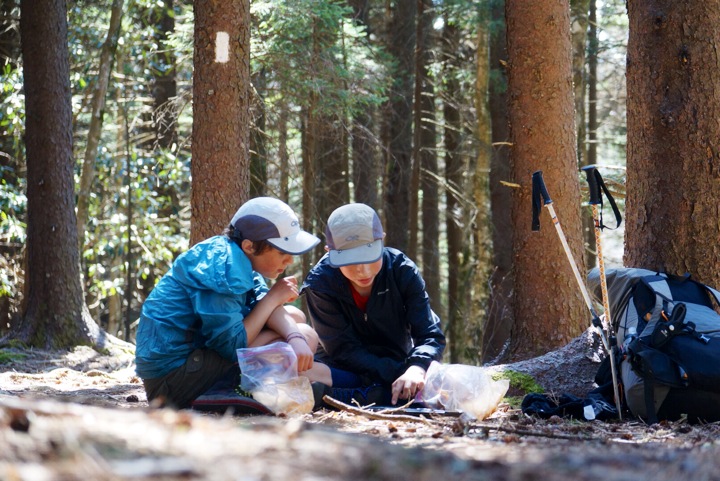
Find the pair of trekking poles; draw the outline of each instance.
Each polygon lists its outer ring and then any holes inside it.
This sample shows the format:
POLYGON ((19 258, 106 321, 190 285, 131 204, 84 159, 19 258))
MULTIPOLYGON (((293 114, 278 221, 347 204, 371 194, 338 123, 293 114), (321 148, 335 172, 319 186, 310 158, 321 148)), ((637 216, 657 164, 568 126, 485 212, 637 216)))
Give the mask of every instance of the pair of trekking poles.
POLYGON ((602 193, 607 197, 615 215, 618 228, 621 222, 621 217, 619 211, 598 170, 593 166, 582 167, 586 175, 589 188, 589 204, 592 208, 600 282, 604 315, 604 325, 594 307, 569 246, 566 238, 556 214, 542 176, 542 171, 536 171, 532 177, 532 201, 533 211, 532 230, 537 232, 540 228, 539 216, 542 206, 547 208, 552 220, 581 291, 583 297, 592 317, 592 324, 599 332, 603 346, 610 360, 615 404, 618 412, 619 419, 622 420, 621 400, 616 365, 616 354, 617 348, 614 338, 613 326, 609 308, 609 304, 607 284, 600 234, 604 226, 602 220, 602 193))

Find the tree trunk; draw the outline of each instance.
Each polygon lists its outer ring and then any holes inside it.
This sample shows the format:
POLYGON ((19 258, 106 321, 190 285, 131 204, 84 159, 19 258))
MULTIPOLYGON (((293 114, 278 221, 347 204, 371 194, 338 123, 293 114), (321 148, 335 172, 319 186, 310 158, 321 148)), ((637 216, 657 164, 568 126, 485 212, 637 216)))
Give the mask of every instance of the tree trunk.
POLYGON ((597 164, 597 132, 598 128, 597 109, 597 102, 598 98, 597 91, 598 80, 597 75, 599 42, 597 24, 597 4, 596 0, 590 0, 589 22, 588 43, 588 76, 587 85, 588 97, 587 120, 587 137, 588 141, 587 150, 587 165, 593 165, 597 164))
POLYGON ((380 157, 377 153, 378 140, 374 133, 374 107, 366 106, 362 111, 355 114, 352 121, 351 139, 352 155, 352 176, 354 187, 354 201, 367 204, 375 209, 380 210, 378 203, 378 179, 381 174, 378 163, 380 157))
POLYGON ((99 142, 102 131, 105 100, 120 32, 123 9, 123 0, 113 0, 107 37, 102 47, 98 72, 97 82, 94 89, 91 104, 91 118, 87 136, 87 142, 77 195, 77 235, 79 251, 82 255, 89 207, 89 199, 92 189, 92 185, 95 178, 95 166, 97 159, 99 142))
MULTIPOLYGON (((587 133, 586 122, 585 95, 587 85, 585 72, 586 48, 588 36, 589 10, 589 0, 571 0, 571 17, 572 33, 571 37, 573 49, 573 79, 575 106, 575 118, 577 133, 577 149, 579 162, 581 166, 591 165, 588 159, 586 137, 587 133)), ((594 225, 591 209, 582 209, 582 229, 585 248, 586 269, 590 269, 596 266, 596 249, 594 225)))
POLYGON ((67 14, 64 1, 42 2, 23 0, 21 7, 21 33, 26 111, 26 124, 25 137, 27 160, 27 260, 25 301, 21 318, 10 335, 30 345, 45 348, 67 348, 82 344, 92 344, 99 339, 100 330, 87 311, 80 279, 79 258, 74 196, 72 114, 67 43, 67 14))
POLYGON ((428 0, 417 0, 418 15, 416 39, 417 44, 416 57, 414 115, 415 161, 418 167, 418 187, 422 192, 422 237, 421 262, 422 272, 426 285, 426 290, 430 298, 432 307, 438 314, 442 314, 441 306, 440 285, 439 217, 438 204, 439 200, 437 176, 438 175, 437 144, 435 122, 434 88, 429 73, 429 54, 433 44, 432 25, 432 2, 428 0))
POLYGON ((289 158, 287 149, 288 137, 288 119, 289 115, 287 103, 282 100, 279 105, 278 134, 278 159, 280 171, 280 191, 279 195, 281 200, 286 203, 289 203, 289 158))
MULTIPOLYGON (((481 19, 477 34, 475 102, 476 107, 478 151, 473 179, 474 201, 474 219, 471 223, 474 227, 474 251, 471 256, 471 262, 474 267, 471 272, 472 296, 468 308, 468 329, 472 343, 472 348, 477 350, 473 355, 473 360, 481 359, 483 324, 487 316, 487 308, 489 295, 487 279, 492 275, 492 234, 489 208, 490 204, 489 179, 492 152, 491 141, 491 122, 488 104, 488 97, 490 73, 489 52, 489 17, 486 13, 481 19), (479 334, 480 339, 475 342, 479 334)), ((489 13, 489 9, 484 11, 489 13)))
POLYGON ((678 274, 691 273, 696 280, 713 285, 720 285, 720 246, 717 242, 720 192, 720 79, 718 75, 720 40, 720 6, 718 2, 654 0, 629 2, 629 32, 627 74, 627 183, 625 264, 678 274))
POLYGON ((513 197, 513 218, 514 232, 513 251, 515 263, 514 304, 515 328, 511 348, 517 358, 530 357, 550 351, 567 343, 582 332, 588 316, 575 278, 561 244, 546 212, 541 212, 545 228, 538 232, 530 232, 531 176, 537 170, 544 171, 546 184, 575 261, 584 279, 579 190, 573 105, 569 6, 567 1, 539 0, 530 5, 520 0, 506 0, 506 8, 509 68, 509 113, 512 139, 513 179, 519 186, 513 197))
POLYGON ((157 33, 160 49, 156 54, 157 68, 153 69, 153 122, 157 146, 164 149, 170 149, 177 139, 176 129, 177 115, 177 109, 172 107, 173 101, 177 94, 176 69, 174 51, 168 43, 168 39, 175 29, 175 19, 173 11, 174 0, 164 0, 152 10, 153 24, 157 33))
POLYGON ((240 205, 249 198, 249 105, 250 15, 249 0, 195 0, 193 99, 192 163, 191 167, 192 189, 191 244, 220 233, 240 205))
POLYGON ((267 195, 266 191, 268 179, 266 139, 266 114, 265 109, 266 83, 266 73, 264 68, 263 68, 254 75, 252 83, 253 87, 251 90, 252 106, 251 110, 252 124, 250 136, 250 168, 251 172, 250 187, 250 198, 267 195))
MULTIPOLYGON (((319 232, 316 211, 316 174, 316 156, 318 140, 317 135, 318 130, 317 123, 317 94, 312 92, 308 101, 308 106, 303 113, 301 125, 302 163, 303 186, 302 193, 302 214, 301 225, 307 232, 319 232)), ((302 266, 305 273, 314 264, 315 254, 311 251, 302 255, 302 266)), ((315 249, 324 248, 324 246, 315 249)))
POLYGON ((389 94, 388 108, 386 112, 387 132, 389 144, 385 146, 389 155, 387 167, 388 175, 386 186, 384 215, 385 215, 386 244, 406 252, 409 244, 410 185, 412 162, 412 108, 415 32, 416 2, 409 0, 394 3, 388 28, 387 47, 388 51, 396 63, 393 74, 394 84, 389 94))
POLYGON ((443 31, 443 49, 446 92, 443 105, 443 110, 445 121, 444 137, 445 155, 446 203, 446 222, 448 262, 448 311, 447 328, 450 362, 455 363, 459 362, 463 337, 462 314, 464 309, 461 291, 463 273, 461 269, 463 248, 462 209, 461 196, 464 191, 464 167, 460 151, 460 134, 461 130, 459 104, 459 84, 456 74, 456 63, 459 46, 459 35, 456 25, 450 23, 446 15, 446 22, 443 31))
POLYGON ((509 338, 513 322, 510 301, 513 286, 512 271, 513 260, 512 251, 513 240, 511 210, 511 189, 502 183, 511 181, 508 110, 506 64, 507 60, 505 20, 504 16, 505 0, 494 0, 491 7, 491 16, 493 28, 490 32, 490 66, 492 70, 489 87, 489 108, 492 127, 492 153, 489 179, 490 197, 490 210, 492 221, 493 271, 490 277, 490 297, 488 301, 487 322, 483 328, 482 359, 485 363, 494 359, 502 354, 509 338))
MULTIPOLYGON (((379 141, 374 133, 375 125, 374 117, 376 108, 371 105, 365 105, 353 116, 351 128, 352 170, 352 177, 354 188, 354 201, 367 204, 377 210, 381 207, 378 203, 378 179, 382 176, 378 164, 379 157, 377 153, 379 141)), ((368 40, 369 38, 370 26, 368 22, 368 15, 369 9, 368 0, 348 0, 353 10, 353 18, 357 24, 365 26, 368 40)))

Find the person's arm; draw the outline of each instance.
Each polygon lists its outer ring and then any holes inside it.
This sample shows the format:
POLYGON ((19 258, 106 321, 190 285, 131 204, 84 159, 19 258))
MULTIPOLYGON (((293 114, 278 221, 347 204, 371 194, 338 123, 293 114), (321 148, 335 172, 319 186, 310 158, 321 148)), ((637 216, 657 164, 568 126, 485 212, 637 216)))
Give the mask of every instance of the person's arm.
POLYGON ((284 341, 290 333, 298 331, 297 327, 293 321, 285 316, 271 316, 274 310, 287 303, 292 302, 298 297, 297 280, 295 277, 287 277, 277 280, 270 290, 255 304, 250 312, 244 319, 244 324, 247 335, 247 341, 250 345, 255 339, 262 329, 268 328, 276 332, 284 341))
POLYGON ((440 360, 446 343, 444 335, 440 327, 440 320, 430 307, 429 298, 425 289, 425 284, 415 265, 408 261, 403 263, 398 271, 401 289, 407 310, 407 319, 413 341, 413 348, 408 355, 405 362, 406 370, 392 383, 392 404, 396 404, 398 399, 412 399, 424 386, 424 380, 427 368, 433 360, 440 360))
POLYGON ((418 365, 426 371, 433 360, 439 361, 442 357, 446 343, 446 339, 441 327, 440 319, 431 309, 429 297, 425 289, 425 283, 416 267, 410 261, 406 261, 400 268, 399 285, 406 305, 406 318, 413 341, 413 348, 409 353, 406 359, 406 366, 418 365))
POLYGON ((304 337, 290 335, 300 332, 297 325, 291 316, 282 310, 285 303, 293 302, 298 296, 298 286, 296 277, 287 277, 277 280, 273 286, 254 306, 251 311, 243 320, 247 334, 248 346, 252 343, 263 329, 269 329, 278 334, 282 341, 286 341, 293 349, 297 358, 299 372, 303 372, 311 368, 313 364, 313 353, 304 337))
POLYGON ((390 385, 395 379, 403 364, 390 358, 380 357, 370 352, 356 335, 350 321, 340 305, 340 301, 335 297, 306 288, 304 292, 307 298, 308 310, 312 324, 318 334, 323 348, 336 365, 350 371, 376 379, 380 379, 390 385))

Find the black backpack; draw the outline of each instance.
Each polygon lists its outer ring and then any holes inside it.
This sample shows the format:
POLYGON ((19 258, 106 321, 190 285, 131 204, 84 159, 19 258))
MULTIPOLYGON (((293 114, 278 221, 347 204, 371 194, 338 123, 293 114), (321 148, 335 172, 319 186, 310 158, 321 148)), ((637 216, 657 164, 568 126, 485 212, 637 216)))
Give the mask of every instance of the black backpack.
MULTIPOLYGON (((609 306, 618 345, 618 378, 621 382, 625 405, 634 414, 652 423, 661 420, 676 420, 684 415, 692 422, 712 422, 720 420, 720 317, 713 308, 720 303, 720 292, 691 279, 689 275, 677 276, 636 268, 606 269, 609 306)), ((598 269, 593 269, 588 276, 588 285, 597 301, 602 302, 598 269)))

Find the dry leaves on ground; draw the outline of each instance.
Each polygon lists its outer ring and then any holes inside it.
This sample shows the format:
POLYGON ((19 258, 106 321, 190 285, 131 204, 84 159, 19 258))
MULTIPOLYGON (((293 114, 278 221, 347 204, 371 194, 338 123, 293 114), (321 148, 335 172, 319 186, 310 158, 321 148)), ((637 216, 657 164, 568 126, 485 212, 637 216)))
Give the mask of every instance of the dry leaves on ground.
POLYGON ((720 427, 716 424, 696 426, 673 422, 648 427, 632 419, 621 422, 579 422, 557 418, 542 420, 528 417, 505 405, 489 419, 479 422, 447 417, 423 419, 370 419, 360 413, 325 411, 291 418, 222 416, 148 409, 141 383, 134 375, 131 353, 115 350, 104 356, 88 348, 78 348, 70 353, 31 352, 24 360, 4 365, 0 382, 0 480, 179 480, 198 479, 221 480, 311 479, 434 480, 637 480, 718 479, 720 445, 717 440, 720 427))

